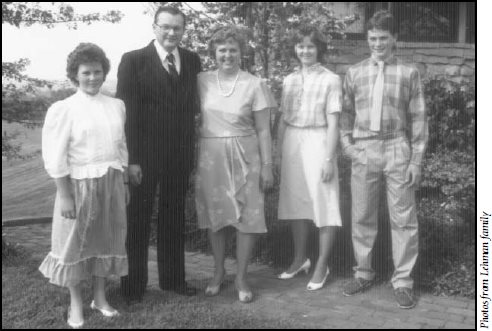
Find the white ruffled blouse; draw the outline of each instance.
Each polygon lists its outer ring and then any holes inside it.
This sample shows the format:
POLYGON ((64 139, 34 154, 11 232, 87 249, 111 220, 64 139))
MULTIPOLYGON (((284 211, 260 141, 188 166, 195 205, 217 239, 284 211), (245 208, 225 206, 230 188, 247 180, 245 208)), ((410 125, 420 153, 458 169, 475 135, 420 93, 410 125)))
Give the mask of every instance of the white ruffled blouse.
POLYGON ((126 117, 125 107, 123 101, 99 93, 93 97, 79 90, 78 92, 64 100, 54 103, 48 110, 42 131, 42 154, 46 169, 49 175, 54 178, 60 178, 68 175, 74 179, 96 178, 104 176, 107 172, 109 167, 120 170, 128 166, 128 154, 124 128, 126 117))

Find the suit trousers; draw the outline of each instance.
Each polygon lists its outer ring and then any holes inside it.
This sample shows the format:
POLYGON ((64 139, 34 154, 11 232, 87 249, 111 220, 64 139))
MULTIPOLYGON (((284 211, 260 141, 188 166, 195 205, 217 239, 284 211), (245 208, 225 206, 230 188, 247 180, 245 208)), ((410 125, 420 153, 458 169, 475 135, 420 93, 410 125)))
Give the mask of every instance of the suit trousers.
POLYGON ((352 175, 351 179, 352 197, 352 240, 356 262, 355 271, 355 277, 370 280, 374 279, 375 273, 372 267, 373 248, 377 233, 379 190, 383 181, 385 184, 390 220, 392 244, 392 256, 395 269, 391 281, 394 288, 403 287, 413 288, 413 280, 410 275, 415 264, 418 254, 418 223, 416 214, 415 195, 415 189, 405 183, 407 169, 411 155, 410 147, 406 136, 387 140, 373 139, 355 141, 356 155, 352 161, 352 175))
POLYGON ((150 226, 157 187, 159 183, 159 196, 157 226, 157 253, 159 280, 159 286, 166 290, 173 290, 185 286, 185 266, 184 249, 185 239, 184 235, 185 227, 185 198, 188 185, 188 171, 175 171, 171 173, 162 167, 142 167, 143 176, 141 184, 131 188, 131 198, 128 210, 128 232, 126 244, 128 256, 129 268, 128 276, 121 278, 121 287, 123 296, 131 298, 140 298, 145 291, 148 281, 148 249, 151 226, 150 226))

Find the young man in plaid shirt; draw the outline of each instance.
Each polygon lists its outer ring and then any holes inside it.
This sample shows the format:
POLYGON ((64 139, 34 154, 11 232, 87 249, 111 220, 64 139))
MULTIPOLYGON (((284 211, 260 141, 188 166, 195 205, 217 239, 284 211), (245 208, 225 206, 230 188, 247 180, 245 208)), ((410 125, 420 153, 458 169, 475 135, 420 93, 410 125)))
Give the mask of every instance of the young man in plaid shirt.
POLYGON ((375 273, 372 267, 372 251, 377 233, 379 188, 381 183, 385 183, 390 217, 393 259, 395 270, 391 280, 399 308, 413 308, 416 304, 413 292, 413 280, 410 276, 418 255, 418 224, 416 215, 415 192, 421 177, 421 164, 428 138, 428 125, 425 109, 424 97, 419 72, 415 67, 402 62, 394 56, 396 45, 396 37, 392 15, 386 11, 378 11, 368 22, 367 36, 371 57, 353 66, 347 71, 344 83, 344 101, 340 125, 342 149, 352 159, 352 238, 356 263, 354 279, 345 286, 343 293, 348 296, 364 291, 373 284, 375 273))

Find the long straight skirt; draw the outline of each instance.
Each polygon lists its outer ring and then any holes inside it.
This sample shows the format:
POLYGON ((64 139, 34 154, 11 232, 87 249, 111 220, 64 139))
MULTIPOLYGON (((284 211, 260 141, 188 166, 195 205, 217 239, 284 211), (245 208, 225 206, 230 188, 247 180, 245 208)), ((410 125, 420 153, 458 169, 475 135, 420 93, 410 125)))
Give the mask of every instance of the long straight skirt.
POLYGON ((76 219, 66 219, 61 214, 60 197, 58 191, 56 196, 53 216, 51 246, 51 250, 39 268, 45 277, 49 278, 51 283, 61 286, 74 286, 85 280, 89 280, 92 276, 107 277, 111 275, 120 276, 128 275, 128 264, 125 244, 127 228, 125 194, 123 175, 121 171, 110 168, 103 177, 77 180, 71 179, 76 212, 76 219))
POLYGON ((292 220, 305 219, 312 220, 317 227, 332 226, 342 226, 339 205, 339 189, 338 172, 336 160, 332 161, 335 167, 335 173, 331 180, 326 183, 321 180, 323 162, 326 158, 326 141, 327 137, 326 128, 299 128, 287 126, 284 136, 282 150, 281 177, 279 199, 278 216, 279 220, 292 220))

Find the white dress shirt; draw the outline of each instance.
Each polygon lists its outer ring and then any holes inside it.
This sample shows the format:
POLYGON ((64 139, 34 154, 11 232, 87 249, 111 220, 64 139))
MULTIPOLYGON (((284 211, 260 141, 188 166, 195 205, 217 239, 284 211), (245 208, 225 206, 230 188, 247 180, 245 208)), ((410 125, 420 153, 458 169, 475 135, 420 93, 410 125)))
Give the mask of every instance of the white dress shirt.
MULTIPOLYGON (((170 54, 156 41, 158 40, 154 40, 154 45, 156 49, 162 64, 163 64, 164 68, 169 72, 169 68, 168 65, 169 63, 167 59, 167 55, 170 54)), ((171 53, 174 55, 175 61, 175 66, 178 73, 179 74, 180 73, 181 65, 179 53, 177 46, 171 53)))
POLYGON ((110 167, 120 170, 128 166, 128 155, 124 127, 126 118, 125 107, 123 101, 100 94, 92 96, 80 91, 64 100, 54 103, 48 110, 42 131, 42 154, 46 169, 49 175, 54 178, 69 176, 75 179, 96 178, 104 176, 110 167))

